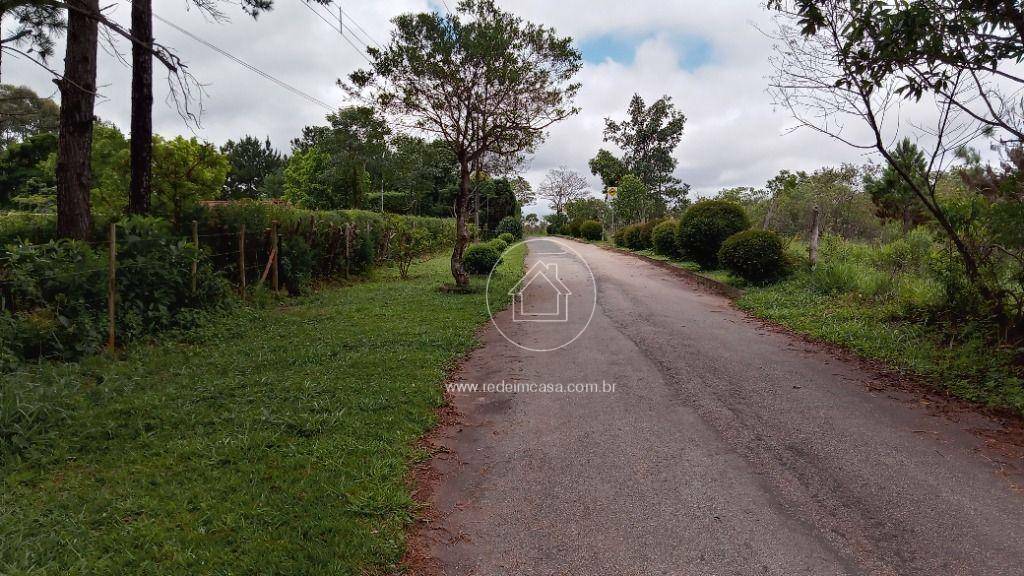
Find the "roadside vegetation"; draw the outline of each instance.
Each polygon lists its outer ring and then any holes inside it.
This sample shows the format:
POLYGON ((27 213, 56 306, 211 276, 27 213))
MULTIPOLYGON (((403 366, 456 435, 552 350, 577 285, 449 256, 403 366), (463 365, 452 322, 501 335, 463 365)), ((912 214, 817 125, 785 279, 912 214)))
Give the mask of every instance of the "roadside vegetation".
MULTIPOLYGON (((404 552, 404 530, 416 509, 407 482, 410 461, 424 457, 413 444, 433 423, 444 389, 440 385, 453 361, 473 345, 475 329, 488 318, 481 277, 470 295, 437 290, 450 271, 446 254, 412 265, 405 282, 394 268, 380 270, 369 280, 295 299, 282 306, 238 308, 170 343, 129 346, 122 361, 94 355, 77 364, 52 363, 26 366, 3 376, 0 458, 4 489, 0 498, 0 572, 16 574, 232 573, 373 574, 392 572, 404 552)), ((492 279, 502 296, 522 276, 524 247, 508 252, 492 279)))
MULTIPOLYGON (((1018 144, 1004 145, 998 164, 983 164, 978 153, 965 145, 946 153, 955 160, 938 169, 934 150, 928 153, 912 140, 902 139, 883 155, 884 165, 823 167, 812 172, 784 170, 760 187, 729 188, 694 202, 687 197, 687 186, 669 177, 676 164, 671 156, 686 121, 666 96, 649 106, 634 96, 624 121, 606 119, 605 139, 619 145, 620 156, 602 148, 589 164, 606 187, 604 198, 594 198, 578 183, 579 175, 565 169, 553 170, 539 191, 555 212, 545 217, 547 232, 611 244, 671 263, 717 281, 744 289, 738 305, 754 314, 914 374, 923 375, 957 396, 1024 415, 1024 198, 1021 194, 1024 154, 1018 144)), ((826 16, 844 15, 837 3, 826 16)), ((814 3, 796 3, 812 15, 814 3)))

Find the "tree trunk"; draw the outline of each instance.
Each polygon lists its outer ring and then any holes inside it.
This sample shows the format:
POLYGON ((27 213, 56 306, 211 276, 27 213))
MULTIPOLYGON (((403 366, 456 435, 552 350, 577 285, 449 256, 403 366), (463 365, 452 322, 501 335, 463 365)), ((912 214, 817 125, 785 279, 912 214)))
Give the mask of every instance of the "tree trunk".
POLYGON ((469 285, 469 276, 463 265, 463 256, 470 239, 467 220, 470 195, 470 173, 468 164, 464 160, 460 164, 460 183, 455 205, 456 219, 456 240, 451 260, 451 271, 457 287, 464 288, 469 285))
POLYGON ((128 212, 132 214, 147 214, 150 210, 152 167, 152 118, 153 96, 152 78, 153 68, 152 54, 149 50, 153 41, 151 0, 133 0, 131 14, 132 24, 131 31, 136 40, 132 45, 132 73, 130 167, 131 173, 128 212))
POLYGON ((90 159, 91 155, 96 84, 98 28, 96 19, 82 12, 98 14, 98 0, 71 0, 70 5, 79 9, 68 11, 68 23, 64 77, 57 82, 61 95, 58 154, 56 169, 57 189, 57 232, 59 237, 87 240, 91 233, 90 195, 91 177, 90 159))

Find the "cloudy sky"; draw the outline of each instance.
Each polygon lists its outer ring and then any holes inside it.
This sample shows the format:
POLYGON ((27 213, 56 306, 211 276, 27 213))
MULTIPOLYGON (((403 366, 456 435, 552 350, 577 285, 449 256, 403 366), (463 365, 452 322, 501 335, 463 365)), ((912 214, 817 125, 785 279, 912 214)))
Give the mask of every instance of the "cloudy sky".
MULTIPOLYGON (((527 178, 536 186, 549 168, 564 165, 587 175, 596 191, 600 182, 589 174, 586 161, 602 146, 603 117, 621 118, 634 91, 649 101, 668 94, 688 118, 683 141, 677 150, 678 176, 702 196, 730 186, 759 186, 781 169, 812 169, 845 161, 865 161, 860 153, 812 132, 785 133, 794 123, 784 111, 774 109, 766 90, 772 41, 757 30, 771 24, 760 0, 630 0, 498 0, 502 6, 532 21, 543 22, 574 38, 585 59, 580 98, 581 114, 555 127, 528 166, 527 178)), ((325 19, 337 25, 337 4, 319 10, 322 20, 299 0, 275 0, 274 10, 252 21, 232 2, 222 2, 231 22, 212 22, 182 0, 154 0, 155 13, 291 85, 335 107, 344 104, 344 96, 333 82, 367 61, 325 19)), ((157 40, 175 49, 206 88, 202 124, 195 135, 218 144, 245 134, 266 135, 283 151, 305 125, 321 123, 327 110, 281 88, 158 20, 154 25, 157 40)), ((384 42, 389 34, 391 16, 404 12, 454 8, 456 0, 340 0, 346 26, 360 25, 373 41, 384 42)), ((109 50, 101 52, 99 116, 128 128, 130 70, 109 50)), ((47 73, 27 62, 4 57, 4 83, 27 84, 43 94, 52 94, 53 85, 47 73)), ((155 129, 166 136, 191 131, 163 98, 167 90, 158 69, 155 129)), ((126 23, 130 12, 129 2, 110 3, 112 17, 126 23)), ((61 69, 63 46, 59 46, 51 65, 61 69)), ((365 41, 346 31, 347 40, 360 47, 365 41)), ((123 42, 119 49, 127 54, 129 47, 123 42)))

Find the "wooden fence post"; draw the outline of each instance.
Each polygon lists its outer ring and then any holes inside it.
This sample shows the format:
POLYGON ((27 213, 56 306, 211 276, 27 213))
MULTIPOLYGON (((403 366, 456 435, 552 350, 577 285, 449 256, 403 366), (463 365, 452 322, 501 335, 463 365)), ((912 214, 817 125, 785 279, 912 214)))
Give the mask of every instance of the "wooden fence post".
POLYGON ((191 227, 192 242, 197 252, 197 254, 191 265, 191 291, 194 296, 197 292, 197 275, 199 242, 198 237, 198 225, 196 220, 192 220, 191 227))
POLYGON ((819 208, 816 204, 813 209, 812 226, 809 245, 809 257, 810 265, 812 269, 816 266, 818 258, 818 253, 820 233, 820 225, 819 208))
POLYGON ((272 222, 271 233, 271 252, 273 256, 272 269, 272 287, 274 292, 279 291, 279 267, 278 269, 279 258, 278 222, 276 220, 272 222))
POLYGON ((347 223, 345 230, 345 237, 346 269, 345 271, 346 279, 348 279, 350 275, 351 249, 352 237, 352 227, 351 223, 347 223))
POLYGON ((245 245, 245 241, 246 227, 243 223, 240 228, 239 237, 239 254, 238 258, 240 289, 240 295, 244 301, 246 294, 245 245))
POLYGON ((108 348, 113 351, 116 345, 116 235, 116 223, 111 223, 109 227, 108 288, 108 348))

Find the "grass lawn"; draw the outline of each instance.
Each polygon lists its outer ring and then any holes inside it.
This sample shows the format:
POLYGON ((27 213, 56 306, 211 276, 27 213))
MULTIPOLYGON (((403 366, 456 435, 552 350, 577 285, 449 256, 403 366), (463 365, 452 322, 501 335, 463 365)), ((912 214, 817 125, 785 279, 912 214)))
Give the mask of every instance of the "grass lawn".
POLYGON ((737 301, 739 307, 755 315, 823 341, 841 345, 865 357, 881 360, 893 368, 928 377, 938 386, 961 398, 1024 415, 1024 385, 1012 365, 1013 350, 996 350, 980 336, 961 335, 955 341, 937 326, 909 321, 892 319, 893 313, 886 305, 866 305, 850 295, 825 295, 814 292, 798 277, 765 287, 748 287, 737 301))
MULTIPOLYGON (((44 364, 4 377, 0 405, 2 492, 0 496, 0 574, 306 574, 356 575, 388 573, 404 552, 404 530, 415 508, 406 481, 410 463, 419 457, 413 442, 431 427, 443 397, 441 384, 454 359, 474 345, 474 330, 487 319, 483 290, 467 295, 442 293, 437 287, 451 280, 447 255, 413 266, 413 279, 401 282, 393 270, 380 270, 373 281, 324 291, 268 309, 238 309, 183 342, 134 347, 121 362, 98 357, 73 365, 44 364)), ((510 287, 522 274, 524 250, 521 246, 509 255, 495 280, 510 287)))

